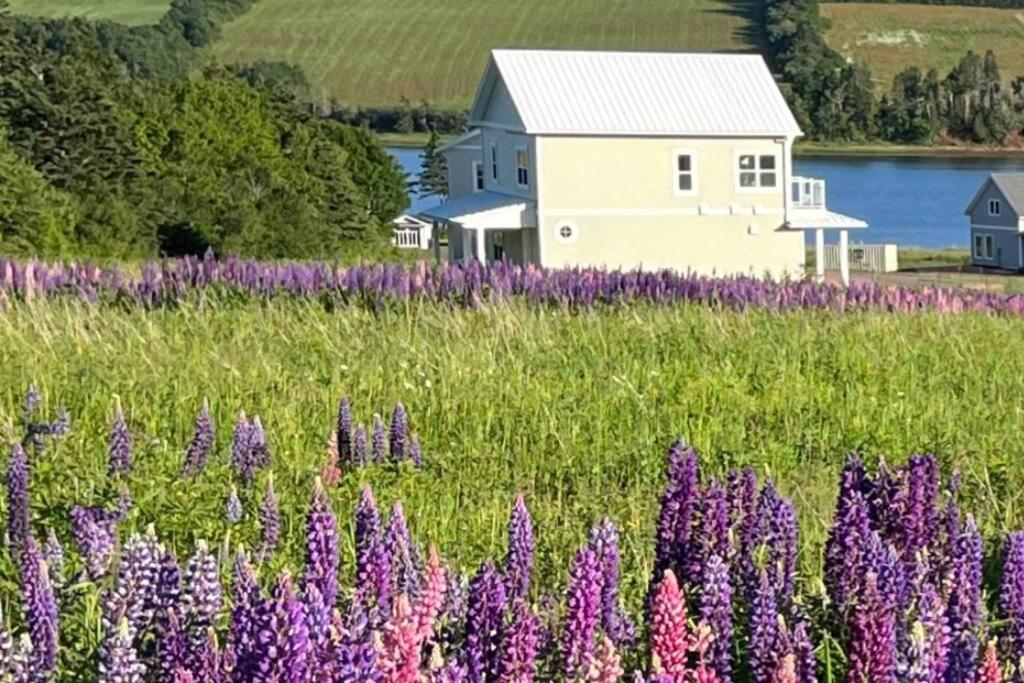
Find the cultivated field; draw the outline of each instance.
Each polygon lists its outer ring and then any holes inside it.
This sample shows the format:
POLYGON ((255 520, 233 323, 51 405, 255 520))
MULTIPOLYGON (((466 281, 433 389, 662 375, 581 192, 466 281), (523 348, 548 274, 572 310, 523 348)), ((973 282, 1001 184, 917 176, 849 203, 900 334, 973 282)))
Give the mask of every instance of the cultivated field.
POLYGON ((224 61, 285 60, 301 64, 316 87, 318 96, 352 104, 394 104, 403 96, 415 101, 425 98, 436 104, 465 106, 471 99, 490 47, 565 47, 627 49, 699 50, 744 49, 749 47, 749 26, 740 9, 745 3, 728 3, 715 0, 646 0, 642 4, 623 0, 583 0, 571 2, 484 0, 469 2, 462 0, 263 0, 227 27, 216 47, 217 56, 224 61))
POLYGON ((827 36, 829 43, 844 54, 863 60, 869 65, 879 87, 888 89, 895 74, 907 67, 938 68, 942 77, 970 49, 982 54, 988 49, 995 50, 1004 79, 1008 81, 1018 75, 1024 75, 1024 10, 970 7, 896 4, 822 4, 822 13, 831 23, 827 36))
POLYGON ((9 0, 12 11, 18 13, 50 17, 83 16, 93 19, 106 19, 130 25, 137 25, 155 23, 169 7, 169 0, 9 0))

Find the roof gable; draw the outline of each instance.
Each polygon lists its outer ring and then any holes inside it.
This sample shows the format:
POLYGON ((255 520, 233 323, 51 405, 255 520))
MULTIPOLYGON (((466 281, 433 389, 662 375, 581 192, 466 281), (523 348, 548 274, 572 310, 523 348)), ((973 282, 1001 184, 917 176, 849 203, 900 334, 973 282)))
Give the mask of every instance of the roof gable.
POLYGON ((801 136, 801 131, 763 59, 759 55, 539 50, 493 50, 470 113, 470 124, 502 123, 489 118, 488 105, 495 91, 506 88, 525 132, 536 134, 724 136, 801 136))
POLYGON ((994 186, 1003 197, 1012 210, 1019 216, 1024 215, 1024 174, 1009 174, 993 173, 983 182, 965 210, 965 214, 971 214, 990 186, 994 186))

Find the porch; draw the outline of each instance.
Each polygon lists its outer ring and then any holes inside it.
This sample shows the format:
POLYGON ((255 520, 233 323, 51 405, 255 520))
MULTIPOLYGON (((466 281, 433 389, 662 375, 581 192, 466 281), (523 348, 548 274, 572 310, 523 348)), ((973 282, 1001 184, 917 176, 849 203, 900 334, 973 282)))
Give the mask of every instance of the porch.
POLYGON ((838 261, 840 279, 844 285, 850 285, 849 230, 860 230, 869 227, 865 221, 828 210, 826 202, 826 180, 798 176, 791 179, 786 211, 786 227, 791 230, 814 231, 815 279, 819 281, 825 280, 825 230, 838 231, 838 261))
POLYGON ((468 196, 448 201, 420 212, 421 216, 444 224, 448 229, 449 254, 452 259, 466 262, 477 260, 483 263, 513 256, 514 260, 523 263, 531 262, 535 255, 533 245, 536 232, 536 204, 531 200, 490 191, 480 191, 468 196))

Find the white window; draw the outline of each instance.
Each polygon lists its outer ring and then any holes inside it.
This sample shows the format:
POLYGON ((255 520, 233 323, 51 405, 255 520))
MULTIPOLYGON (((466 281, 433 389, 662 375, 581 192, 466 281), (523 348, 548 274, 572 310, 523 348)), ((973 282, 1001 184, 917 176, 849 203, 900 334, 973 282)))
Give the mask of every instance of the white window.
POLYGON ((994 240, 992 234, 975 234, 974 239, 974 255, 975 259, 980 259, 991 260, 994 256, 994 240))
POLYGON ((570 244, 576 241, 579 236, 579 229, 577 225, 569 221, 562 221, 555 225, 555 237, 558 242, 564 244, 570 244))
POLYGON ((497 147, 497 143, 492 143, 490 147, 491 169, 492 180, 497 181, 499 173, 497 147))
POLYGON ((697 156, 692 150, 673 150, 673 167, 672 171, 673 185, 673 193, 677 196, 687 196, 697 194, 697 156))
POLYGON ((774 154, 740 153, 737 157, 737 186, 742 190, 772 189, 778 187, 778 156, 774 154))
POLYGON ((1001 202, 997 199, 993 199, 988 202, 990 216, 1001 216, 1001 202))
POLYGON ((984 236, 985 238, 985 259, 994 259, 994 237, 990 234, 988 234, 984 236))
POLYGON ((485 181, 483 165, 480 161, 473 161, 472 164, 473 172, 474 192, 479 192, 483 190, 485 181))
POLYGON ((526 147, 516 147, 517 186, 522 187, 529 187, 529 155, 526 147))

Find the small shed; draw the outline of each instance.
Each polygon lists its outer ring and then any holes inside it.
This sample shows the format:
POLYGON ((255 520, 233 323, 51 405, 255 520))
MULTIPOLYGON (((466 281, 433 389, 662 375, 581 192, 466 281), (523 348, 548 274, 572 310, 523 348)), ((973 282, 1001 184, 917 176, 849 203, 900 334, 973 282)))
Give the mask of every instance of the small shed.
POLYGON ((403 214, 392 221, 394 227, 392 241, 394 246, 405 249, 427 249, 431 248, 433 236, 433 224, 408 214, 403 214))
POLYGON ((982 184, 964 212, 970 217, 971 231, 970 247, 972 265, 1011 270, 1024 270, 1024 242, 1022 238, 1024 207, 1024 174, 1008 174, 996 173, 990 175, 982 184))

